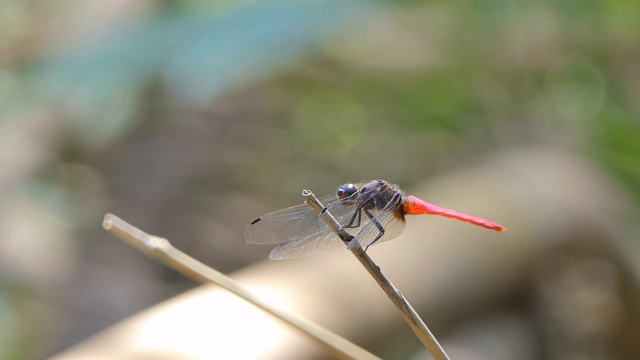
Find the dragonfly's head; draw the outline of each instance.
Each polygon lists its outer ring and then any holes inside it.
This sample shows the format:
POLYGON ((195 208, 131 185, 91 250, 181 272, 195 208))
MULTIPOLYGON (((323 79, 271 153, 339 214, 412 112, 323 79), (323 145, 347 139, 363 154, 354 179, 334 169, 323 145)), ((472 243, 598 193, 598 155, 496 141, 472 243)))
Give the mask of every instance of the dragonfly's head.
POLYGON ((355 194, 358 190, 355 184, 351 183, 347 183, 339 187, 336 193, 339 199, 342 200, 347 198, 355 194))

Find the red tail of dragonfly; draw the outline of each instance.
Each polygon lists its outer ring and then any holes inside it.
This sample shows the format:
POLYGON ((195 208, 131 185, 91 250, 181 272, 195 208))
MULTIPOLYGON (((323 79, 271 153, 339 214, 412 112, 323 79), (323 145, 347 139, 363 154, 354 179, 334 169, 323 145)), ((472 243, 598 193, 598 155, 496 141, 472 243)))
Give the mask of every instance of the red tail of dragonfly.
POLYGON ((404 197, 403 206, 403 213, 409 215, 418 215, 425 214, 438 215, 459 220, 490 229, 502 232, 506 231, 506 228, 494 222, 478 217, 440 207, 426 202, 412 195, 404 197))

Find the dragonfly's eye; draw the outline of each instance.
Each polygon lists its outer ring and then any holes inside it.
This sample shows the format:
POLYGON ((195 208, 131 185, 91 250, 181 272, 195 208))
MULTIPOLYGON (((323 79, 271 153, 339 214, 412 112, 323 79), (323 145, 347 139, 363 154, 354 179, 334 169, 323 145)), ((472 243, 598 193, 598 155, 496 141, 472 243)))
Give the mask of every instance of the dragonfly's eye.
POLYGON ((341 186, 337 191, 337 195, 339 199, 342 199, 347 198, 353 195, 357 192, 357 188, 354 184, 350 183, 341 186))

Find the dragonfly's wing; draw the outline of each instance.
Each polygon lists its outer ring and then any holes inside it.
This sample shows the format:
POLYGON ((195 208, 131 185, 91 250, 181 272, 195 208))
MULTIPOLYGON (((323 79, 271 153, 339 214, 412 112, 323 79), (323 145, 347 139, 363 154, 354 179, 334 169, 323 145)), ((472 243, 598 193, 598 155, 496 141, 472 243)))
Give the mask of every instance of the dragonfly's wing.
MULTIPOLYGON (((245 229, 244 236, 247 243, 252 244, 277 244, 285 241, 308 237, 311 234, 321 232, 318 215, 307 205, 304 204, 272 212, 262 216, 255 220, 245 229)), ((320 201, 324 204, 336 203, 337 196, 335 194, 323 197, 320 201)))
MULTIPOLYGON (((373 220, 367 221, 365 225, 358 232, 347 248, 352 249, 358 244, 365 249, 369 246, 377 244, 384 241, 390 240, 396 237, 403 231, 405 224, 404 215, 402 211, 402 198, 401 193, 397 192, 385 207, 381 210, 374 209, 369 212, 374 216, 373 220), (376 240, 381 232, 378 225, 384 229, 384 233, 380 238, 376 240)), ((365 217, 364 213, 362 216, 365 217)))
MULTIPOLYGON (((324 221, 321 216, 316 214, 315 224, 304 229, 299 233, 280 243, 270 254, 270 259, 275 260, 294 258, 319 252, 331 250, 346 249, 346 245, 324 221)), ((334 217, 339 224, 344 226, 350 222, 353 217, 354 208, 350 205, 346 205, 344 201, 335 201, 325 206, 327 211, 334 217)), ((346 229, 348 233, 355 234, 352 229, 346 229)))
POLYGON ((294 239, 285 241, 280 244, 270 253, 269 258, 273 260, 280 260, 293 258, 312 254, 317 252, 341 249, 346 249, 346 245, 326 224, 324 228, 329 229, 318 234, 311 234, 307 237, 298 237, 294 239))

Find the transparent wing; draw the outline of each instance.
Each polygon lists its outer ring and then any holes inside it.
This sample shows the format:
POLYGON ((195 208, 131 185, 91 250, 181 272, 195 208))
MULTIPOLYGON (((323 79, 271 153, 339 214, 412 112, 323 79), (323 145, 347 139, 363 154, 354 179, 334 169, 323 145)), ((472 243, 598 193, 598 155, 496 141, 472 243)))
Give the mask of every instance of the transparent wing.
MULTIPOLYGON (((255 220, 245 229, 244 236, 246 242, 250 244, 275 244, 294 239, 307 237, 311 234, 322 232, 321 225, 318 221, 318 216, 307 204, 304 204, 272 212, 262 216, 255 220)), ((336 203, 337 195, 333 194, 324 197, 320 200, 324 205, 336 203)))
MULTIPOLYGON (((331 229, 313 209, 305 204, 303 204, 269 213, 260 217, 247 226, 244 232, 244 237, 247 243, 252 244, 278 244, 287 241, 292 242, 296 240, 301 240, 310 239, 315 236, 322 240, 324 234, 329 233, 334 234, 331 229)), ((333 194, 322 197, 320 201, 341 225, 348 223, 352 219, 353 206, 350 206, 346 200, 338 201, 337 195, 333 194)))
POLYGON ((352 250, 358 243, 364 250, 369 246, 393 239, 399 235, 404 229, 405 225, 404 214, 402 211, 402 197, 398 191, 382 210, 373 210, 369 212, 374 216, 373 220, 367 221, 365 225, 358 231, 355 237, 349 244, 347 248, 352 250), (375 240, 382 232, 380 228, 384 231, 379 239, 375 240))
MULTIPOLYGON (((309 208, 315 216, 315 228, 307 227, 299 233, 280 243, 270 254, 269 258, 273 260, 280 260, 298 257, 312 254, 318 252, 331 250, 346 249, 346 245, 322 219, 319 215, 309 208)), ((327 204, 326 202, 320 200, 340 225, 342 225, 349 234, 355 235, 365 226, 369 218, 365 217, 357 218, 358 214, 354 212, 356 207, 351 204, 351 197, 343 200, 327 204)), ((369 201, 376 193, 372 191, 358 193, 358 201, 364 202, 369 201)))
POLYGON ((324 231, 319 234, 311 234, 310 236, 302 238, 298 237, 294 239, 288 240, 281 243, 270 253, 269 258, 273 260, 280 260, 293 258, 312 254, 318 252, 331 250, 346 249, 347 244, 344 243, 329 227, 325 225, 328 231, 324 231))

